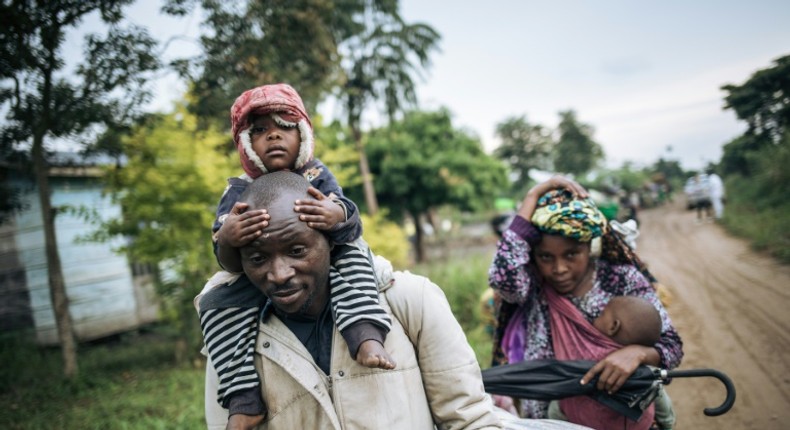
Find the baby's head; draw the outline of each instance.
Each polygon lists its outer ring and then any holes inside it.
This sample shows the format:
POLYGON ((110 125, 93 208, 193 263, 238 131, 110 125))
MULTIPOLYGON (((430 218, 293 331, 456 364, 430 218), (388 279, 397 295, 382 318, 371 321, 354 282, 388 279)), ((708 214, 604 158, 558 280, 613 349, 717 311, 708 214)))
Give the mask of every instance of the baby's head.
POLYGON ((611 298, 601 314, 593 322, 594 326, 605 335, 622 345, 638 344, 645 346, 653 346, 660 338, 662 322, 659 312, 650 302, 643 298, 632 296, 617 296, 611 298))
POLYGON ((298 130, 299 145, 298 152, 294 154, 293 164, 286 167, 290 169, 298 169, 302 167, 313 158, 314 139, 312 126, 300 96, 289 84, 281 84, 266 85, 247 90, 238 97, 231 108, 231 122, 233 138, 239 152, 241 163, 244 170, 252 179, 272 171, 266 165, 261 154, 257 152, 253 144, 253 125, 264 118, 269 119, 282 127, 298 130))

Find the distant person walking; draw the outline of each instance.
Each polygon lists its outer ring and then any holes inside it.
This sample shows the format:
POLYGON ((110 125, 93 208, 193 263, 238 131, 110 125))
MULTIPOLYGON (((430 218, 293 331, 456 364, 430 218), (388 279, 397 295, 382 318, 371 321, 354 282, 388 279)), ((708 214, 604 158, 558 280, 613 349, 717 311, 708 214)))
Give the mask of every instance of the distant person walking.
POLYGON ((710 198, 713 209, 715 219, 720 220, 723 216, 723 202, 725 190, 722 180, 716 173, 711 170, 709 170, 708 181, 710 194, 710 198))
POLYGON ((711 203, 709 179, 707 175, 702 173, 697 173, 694 177, 690 191, 695 201, 694 206, 696 207, 697 217, 696 222, 699 224, 706 220, 711 218, 711 203))

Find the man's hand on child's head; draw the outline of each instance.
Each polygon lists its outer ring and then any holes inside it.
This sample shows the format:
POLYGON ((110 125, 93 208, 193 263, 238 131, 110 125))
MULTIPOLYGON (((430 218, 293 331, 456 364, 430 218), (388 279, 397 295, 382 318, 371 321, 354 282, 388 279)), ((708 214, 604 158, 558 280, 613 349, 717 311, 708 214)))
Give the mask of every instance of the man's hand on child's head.
POLYGON ((247 203, 237 202, 234 205, 218 233, 218 242, 220 246, 239 247, 244 246, 259 236, 268 224, 270 216, 265 209, 257 210, 247 211, 248 207, 247 203))
POLYGON ((294 211, 300 213, 299 219, 305 222, 312 228, 326 231, 332 229, 335 225, 346 221, 344 209, 337 203, 326 196, 314 187, 310 187, 307 192, 316 200, 296 200, 295 203, 294 211))

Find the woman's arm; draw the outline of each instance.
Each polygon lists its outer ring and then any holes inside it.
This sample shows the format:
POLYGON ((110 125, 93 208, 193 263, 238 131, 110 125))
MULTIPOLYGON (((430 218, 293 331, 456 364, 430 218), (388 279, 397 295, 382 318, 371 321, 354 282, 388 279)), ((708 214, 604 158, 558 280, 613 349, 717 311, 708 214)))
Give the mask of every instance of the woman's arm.
POLYGON ((612 353, 598 363, 581 379, 586 383, 596 375, 600 374, 597 388, 611 392, 616 392, 639 365, 651 365, 671 369, 678 366, 683 356, 682 342, 653 286, 635 266, 623 265, 613 269, 620 274, 616 277, 622 285, 621 295, 638 296, 649 301, 659 312, 662 322, 662 330, 660 340, 652 347, 633 345, 626 346, 612 353))
POLYGON ((529 294, 536 282, 534 274, 528 266, 530 259, 530 252, 532 248, 540 239, 540 233, 531 223, 520 216, 516 216, 510 226, 504 233, 497 245, 497 249, 488 273, 489 277, 489 284, 494 290, 498 291, 504 300, 511 303, 521 304, 525 303, 529 294))

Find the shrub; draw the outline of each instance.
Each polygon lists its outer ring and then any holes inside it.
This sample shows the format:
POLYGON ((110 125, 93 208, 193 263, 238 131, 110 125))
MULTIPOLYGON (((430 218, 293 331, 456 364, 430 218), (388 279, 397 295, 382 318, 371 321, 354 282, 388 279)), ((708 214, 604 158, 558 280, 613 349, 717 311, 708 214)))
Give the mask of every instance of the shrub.
POLYGON ((488 288, 488 281, 487 271, 491 261, 491 255, 472 254, 461 258, 457 258, 446 262, 422 264, 414 267, 414 272, 427 277, 444 291, 453 312, 467 336, 469 342, 476 354, 478 361, 482 366, 486 366, 490 361, 492 342, 490 335, 486 328, 482 314, 482 306, 481 297, 488 288))
POLYGON ((364 230, 363 236, 373 253, 384 257, 390 261, 396 270, 408 267, 409 263, 409 243, 406 235, 402 228, 397 224, 387 220, 385 211, 381 211, 372 217, 364 214, 361 216, 364 230))
POLYGON ((783 141, 776 145, 764 148, 750 155, 751 164, 757 167, 753 176, 746 177, 739 175, 727 177, 727 203, 725 211, 724 223, 730 231, 738 235, 748 238, 756 249, 766 251, 785 262, 790 262, 790 219, 787 215, 790 211, 790 192, 787 187, 790 177, 787 167, 790 162, 790 135, 786 135, 783 141))

